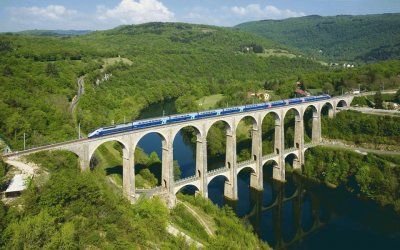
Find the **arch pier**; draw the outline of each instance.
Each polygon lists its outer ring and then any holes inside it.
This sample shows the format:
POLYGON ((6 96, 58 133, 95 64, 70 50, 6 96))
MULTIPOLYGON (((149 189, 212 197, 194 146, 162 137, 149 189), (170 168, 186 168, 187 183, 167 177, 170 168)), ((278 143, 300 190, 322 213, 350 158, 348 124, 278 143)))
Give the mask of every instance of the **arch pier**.
POLYGON ((135 186, 134 151, 142 137, 150 133, 156 133, 160 135, 162 143, 162 176, 161 185, 158 189, 170 198, 171 204, 175 202, 175 196, 178 191, 189 185, 196 187, 202 196, 208 197, 208 185, 216 176, 225 176, 224 195, 228 198, 234 200, 238 199, 237 176, 242 169, 251 168, 250 186, 258 191, 263 189, 263 165, 270 161, 274 162, 272 169, 272 178, 281 181, 285 181, 285 160, 290 154, 293 159, 292 165, 294 169, 300 169, 304 162, 304 152, 309 148, 317 145, 321 140, 321 115, 324 106, 328 108, 328 115, 331 117, 335 115, 337 106, 349 106, 354 96, 343 96, 309 103, 301 103, 292 105, 252 111, 194 120, 185 121, 178 123, 162 125, 116 134, 72 141, 40 147, 4 155, 5 159, 10 159, 46 150, 66 150, 74 152, 79 158, 81 171, 89 170, 90 160, 97 148, 105 142, 116 141, 122 145, 123 195, 133 202, 137 197, 135 186), (196 148, 196 168, 194 176, 174 181, 173 166, 173 142, 175 137, 180 130, 188 126, 194 127, 197 133, 196 148), (207 135, 212 125, 219 121, 225 122, 226 132, 226 149, 225 166, 212 170, 207 169, 207 135), (236 130, 241 120, 248 116, 253 122, 251 129, 251 159, 241 162, 237 162, 237 147, 236 130), (262 124, 266 116, 271 114, 274 118, 273 152, 263 155, 262 151, 262 124), (284 121, 289 110, 295 114, 293 145, 285 148, 285 127, 284 121), (307 108, 312 108, 312 143, 304 144, 304 114, 307 108))

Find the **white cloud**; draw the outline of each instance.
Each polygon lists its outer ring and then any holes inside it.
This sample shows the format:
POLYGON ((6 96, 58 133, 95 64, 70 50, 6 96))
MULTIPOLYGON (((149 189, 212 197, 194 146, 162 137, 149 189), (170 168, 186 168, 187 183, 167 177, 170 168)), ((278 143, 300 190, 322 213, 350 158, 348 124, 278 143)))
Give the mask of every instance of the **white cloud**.
POLYGON ((10 8, 11 15, 14 20, 27 21, 31 20, 36 21, 61 21, 72 18, 77 14, 77 10, 70 10, 61 5, 49 5, 45 7, 30 7, 10 8))
POLYGON ((276 7, 271 5, 267 5, 263 7, 258 4, 249 4, 249 5, 242 7, 244 6, 235 6, 231 8, 231 12, 242 17, 251 17, 254 19, 266 18, 271 19, 281 19, 285 18, 294 17, 305 16, 305 12, 297 12, 287 9, 280 9, 276 7))
POLYGON ((174 21, 174 13, 169 10, 162 2, 155 0, 122 0, 118 5, 113 8, 109 9, 103 6, 97 6, 97 19, 106 22, 112 22, 118 24, 133 24, 156 21, 174 21))

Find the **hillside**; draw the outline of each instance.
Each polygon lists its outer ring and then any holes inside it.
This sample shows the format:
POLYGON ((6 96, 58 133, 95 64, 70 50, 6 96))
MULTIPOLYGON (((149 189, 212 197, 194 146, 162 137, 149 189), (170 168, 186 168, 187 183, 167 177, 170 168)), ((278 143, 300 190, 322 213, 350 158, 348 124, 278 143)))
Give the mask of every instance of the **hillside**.
POLYGON ((273 41, 295 48, 302 52, 314 57, 326 59, 335 62, 352 61, 365 62, 369 62, 400 58, 400 14, 382 14, 378 15, 349 16, 345 15, 328 17, 314 16, 310 16, 280 20, 267 20, 243 23, 236 26, 237 29, 253 32, 273 41))
POLYGON ((37 29, 33 30, 23 30, 25 31, 16 32, 16 34, 26 35, 41 36, 67 36, 82 35, 90 33, 91 32, 93 31, 88 30, 40 30, 37 29))
POLYGON ((77 78, 85 74, 85 93, 77 108, 78 119, 84 132, 88 132, 101 125, 110 124, 112 120, 122 122, 125 116, 128 120, 137 118, 140 110, 149 104, 191 93, 196 96, 230 92, 239 90, 244 92, 269 80, 281 79, 293 82, 299 74, 326 69, 321 64, 299 57, 294 58, 269 56, 259 56, 256 49, 285 50, 281 46, 255 35, 231 29, 211 26, 176 23, 148 23, 150 24, 121 26, 111 30, 94 32, 86 35, 70 37, 43 37, 8 34, 0 35, 0 91, 0 134, 14 147, 21 148, 23 133, 27 133, 28 145, 36 145, 76 138, 77 132, 72 115, 68 112, 70 103, 77 91, 77 78), (113 75, 107 80, 96 83, 97 79, 103 79, 105 72, 113 75), (123 58, 120 62, 111 58, 123 58))

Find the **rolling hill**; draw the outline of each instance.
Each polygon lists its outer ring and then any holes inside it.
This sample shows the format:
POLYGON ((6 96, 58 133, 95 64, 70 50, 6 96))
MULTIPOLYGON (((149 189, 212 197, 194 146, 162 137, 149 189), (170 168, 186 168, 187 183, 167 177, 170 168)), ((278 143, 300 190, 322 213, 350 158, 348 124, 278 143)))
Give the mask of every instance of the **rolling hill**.
POLYGON ((72 115, 68 112, 70 103, 77 91, 76 78, 85 74, 85 93, 79 102, 77 110, 78 118, 82 129, 88 132, 101 125, 110 124, 112 120, 120 123, 124 118, 133 119, 137 117, 141 109, 152 103, 189 94, 199 97, 210 94, 243 92, 258 85, 262 86, 266 80, 280 79, 292 82, 297 79, 299 74, 327 69, 321 64, 299 56, 292 57, 273 55, 264 56, 262 50, 288 52, 284 47, 253 34, 227 28, 179 23, 150 23, 139 25, 127 25, 104 31, 99 31, 80 36, 61 37, 45 36, 29 36, 18 34, 0 34, 0 134, 12 145, 21 147, 23 133, 28 134, 29 144, 34 145, 75 138, 76 132, 72 115), (108 80, 99 82, 106 73, 113 75, 108 80))
POLYGON ((235 28, 255 33, 273 41, 289 46, 309 55, 317 58, 321 58, 326 60, 344 62, 348 61, 369 62, 400 58, 400 14, 382 14, 378 15, 364 15, 354 16, 344 15, 327 17, 315 16, 317 15, 280 20, 267 20, 243 23, 236 26, 235 28))

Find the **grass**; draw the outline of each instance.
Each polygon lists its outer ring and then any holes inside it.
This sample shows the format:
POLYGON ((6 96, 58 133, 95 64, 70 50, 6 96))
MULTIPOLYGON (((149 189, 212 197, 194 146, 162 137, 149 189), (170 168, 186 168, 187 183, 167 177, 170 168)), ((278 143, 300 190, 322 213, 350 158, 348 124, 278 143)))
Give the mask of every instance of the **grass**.
POLYGON ((99 160, 99 163, 97 167, 98 167, 105 170, 107 176, 110 176, 115 182, 117 184, 122 186, 122 158, 120 152, 114 148, 114 146, 115 142, 108 142, 106 143, 105 143, 97 149, 95 153, 99 160))
POLYGON ((194 206, 188 202, 184 201, 180 201, 189 207, 193 210, 199 215, 210 230, 215 234, 217 227, 213 218, 202 210, 202 209, 196 206, 194 206))
POLYGON ((109 66, 118 62, 122 62, 128 64, 128 65, 132 65, 133 63, 132 61, 126 58, 118 57, 115 57, 111 58, 104 58, 103 61, 104 61, 103 68, 105 68, 109 66))
POLYGON ((257 53, 256 55, 260 56, 261 57, 269 57, 274 56, 283 57, 294 58, 298 56, 294 54, 293 54, 288 51, 279 49, 266 49, 265 48, 264 53, 257 53))
POLYGON ((214 108, 217 103, 221 100, 222 100, 224 96, 221 94, 214 94, 216 95, 211 95, 203 97, 204 98, 199 99, 196 101, 197 103, 201 108, 201 109, 206 110, 214 108))
POLYGON ((172 224, 183 232, 188 235, 195 240, 202 243, 204 246, 208 241, 208 235, 203 227, 191 213, 186 209, 184 205, 180 204, 177 204, 171 212, 171 216, 170 216, 172 224))

